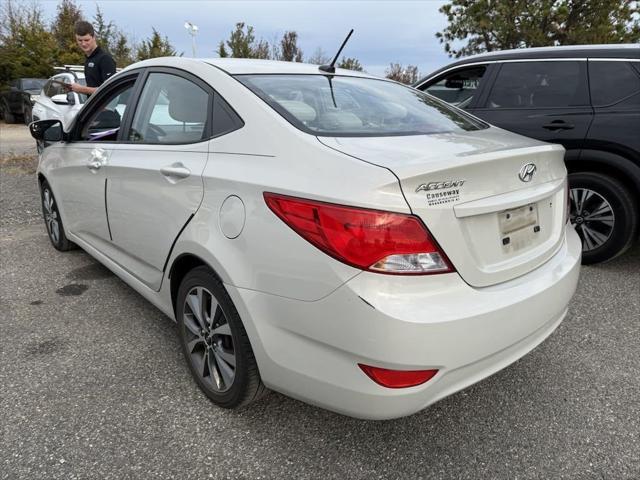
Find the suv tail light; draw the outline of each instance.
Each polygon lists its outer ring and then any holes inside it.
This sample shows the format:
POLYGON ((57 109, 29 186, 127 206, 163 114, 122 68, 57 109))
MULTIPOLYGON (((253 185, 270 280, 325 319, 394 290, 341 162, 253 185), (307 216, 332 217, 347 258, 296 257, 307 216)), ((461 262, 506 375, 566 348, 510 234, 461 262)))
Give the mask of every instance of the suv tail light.
POLYGON ((423 274, 446 273, 454 271, 448 259, 419 218, 411 215, 346 206, 264 192, 264 198, 269 208, 283 221, 299 235, 330 256, 342 262, 360 269, 389 274, 423 274))

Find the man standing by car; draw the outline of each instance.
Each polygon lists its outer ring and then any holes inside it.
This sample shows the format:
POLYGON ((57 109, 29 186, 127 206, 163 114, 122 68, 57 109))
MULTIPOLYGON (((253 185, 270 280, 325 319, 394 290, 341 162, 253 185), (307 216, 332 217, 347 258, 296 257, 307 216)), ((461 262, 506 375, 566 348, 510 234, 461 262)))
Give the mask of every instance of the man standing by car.
POLYGON ((75 23, 75 36, 77 44, 86 56, 84 66, 84 70, 86 82, 86 86, 76 83, 71 84, 70 89, 75 92, 88 95, 93 94, 98 87, 112 75, 116 72, 116 64, 112 57, 99 46, 97 45, 94 28, 89 22, 83 21, 79 21, 75 23))

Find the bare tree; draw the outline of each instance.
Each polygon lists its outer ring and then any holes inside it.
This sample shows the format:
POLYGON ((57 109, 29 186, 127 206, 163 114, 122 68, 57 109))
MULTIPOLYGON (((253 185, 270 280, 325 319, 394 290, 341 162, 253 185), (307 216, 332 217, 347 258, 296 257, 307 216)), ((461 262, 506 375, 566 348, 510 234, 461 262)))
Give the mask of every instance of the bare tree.
POLYGON ((418 79, 419 75, 417 66, 409 65, 405 68, 401 64, 395 63, 391 63, 389 68, 385 69, 385 77, 406 84, 411 85, 415 83, 418 79))
POLYGON ((315 64, 320 65, 328 64, 332 59, 327 54, 321 47, 317 47, 312 56, 308 58, 307 63, 315 64))

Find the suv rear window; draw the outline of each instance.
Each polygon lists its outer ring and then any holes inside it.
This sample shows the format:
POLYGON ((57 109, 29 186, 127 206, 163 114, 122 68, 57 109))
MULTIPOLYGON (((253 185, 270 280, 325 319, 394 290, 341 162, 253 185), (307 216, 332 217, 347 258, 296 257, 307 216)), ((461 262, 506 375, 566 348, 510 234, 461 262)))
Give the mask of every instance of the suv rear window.
POLYGON ((420 91, 389 81, 358 77, 314 75, 237 75, 237 79, 255 93, 297 128, 308 133, 319 136, 395 136, 428 134, 458 131, 469 131, 487 128, 485 124, 420 91))
POLYGON ((509 62, 503 64, 498 75, 487 102, 487 108, 499 109, 504 108, 557 108, 589 105, 586 72, 586 62, 568 61, 536 61, 534 62, 509 62))
POLYGON ((629 63, 617 61, 593 61, 589 60, 589 72, 592 101, 593 105, 597 107, 601 107, 614 105, 632 96, 638 96, 633 103, 636 105, 640 104, 640 75, 631 67, 629 63))

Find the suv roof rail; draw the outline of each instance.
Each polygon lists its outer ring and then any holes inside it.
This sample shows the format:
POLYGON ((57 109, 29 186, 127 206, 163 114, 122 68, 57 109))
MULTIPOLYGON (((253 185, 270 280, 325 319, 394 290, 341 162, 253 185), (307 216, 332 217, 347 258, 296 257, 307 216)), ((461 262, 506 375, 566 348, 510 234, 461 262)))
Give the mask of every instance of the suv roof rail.
POLYGON ((64 64, 66 65, 60 66, 55 66, 52 68, 56 71, 84 71, 84 65, 83 65, 64 64))

